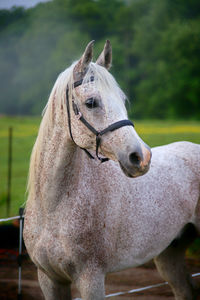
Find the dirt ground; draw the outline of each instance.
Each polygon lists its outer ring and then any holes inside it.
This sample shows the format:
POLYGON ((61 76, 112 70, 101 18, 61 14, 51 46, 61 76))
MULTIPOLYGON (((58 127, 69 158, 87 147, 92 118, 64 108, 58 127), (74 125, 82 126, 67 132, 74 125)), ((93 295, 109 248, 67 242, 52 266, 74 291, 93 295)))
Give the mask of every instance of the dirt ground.
MULTIPOLYGON (((132 289, 139 288, 163 282, 163 280, 159 275, 152 261, 140 267, 129 269, 124 271, 108 275, 106 279, 106 295, 113 293, 132 290, 132 289)), ((0 256, 0 300, 16 300, 18 291, 18 267, 16 257, 17 252, 13 251, 0 256)), ((44 299, 37 280, 37 273, 35 267, 27 256, 23 258, 22 269, 22 300, 42 300, 44 299)), ((125 300, 131 299, 146 300, 170 300, 174 299, 171 290, 168 285, 150 289, 145 291, 108 298, 108 299, 125 300)), ((190 260, 186 260, 191 273, 196 273, 200 272, 200 261, 190 260)), ((81 297, 74 285, 72 285, 72 298, 81 297)), ((200 276, 195 278, 200 286, 200 276)))

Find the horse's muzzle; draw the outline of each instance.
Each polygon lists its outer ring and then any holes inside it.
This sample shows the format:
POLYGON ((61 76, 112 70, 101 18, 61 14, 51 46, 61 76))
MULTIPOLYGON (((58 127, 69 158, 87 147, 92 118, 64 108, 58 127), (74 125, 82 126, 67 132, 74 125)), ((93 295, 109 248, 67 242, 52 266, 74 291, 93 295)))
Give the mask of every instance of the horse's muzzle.
POLYGON ((138 147, 131 152, 127 154, 121 153, 119 153, 118 158, 119 163, 122 170, 126 176, 133 178, 144 175, 146 173, 147 173, 150 167, 151 157, 152 156, 150 148, 145 144, 142 144, 141 147, 138 147))

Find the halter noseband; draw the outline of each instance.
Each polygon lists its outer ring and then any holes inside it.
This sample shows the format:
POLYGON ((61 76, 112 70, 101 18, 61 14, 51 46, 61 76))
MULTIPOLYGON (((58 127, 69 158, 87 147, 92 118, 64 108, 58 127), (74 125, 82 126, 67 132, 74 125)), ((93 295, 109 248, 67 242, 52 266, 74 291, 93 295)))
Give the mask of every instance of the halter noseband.
MULTIPOLYGON (((114 123, 110 125, 106 128, 100 131, 98 131, 91 125, 90 125, 79 110, 78 107, 74 101, 75 100, 72 100, 72 104, 73 110, 76 116, 80 116, 78 118, 91 132, 95 134, 96 138, 96 156, 101 162, 101 163, 105 162, 109 160, 109 158, 105 158, 99 157, 98 153, 99 147, 101 143, 101 137, 108 132, 112 132, 122 127, 127 126, 133 126, 134 128, 134 124, 129 120, 122 120, 114 123)), ((69 131, 71 138, 75 144, 76 144, 73 138, 71 127, 71 118, 69 102, 69 97, 68 95, 69 89, 67 86, 66 93, 66 102, 68 118, 68 123, 69 131)), ((94 159, 94 157, 87 149, 80 147, 77 145, 79 148, 85 151, 89 158, 94 159)), ((77 81, 73 84, 73 88, 75 88, 79 86, 83 83, 83 79, 78 81, 77 81)), ((92 76, 91 75, 90 80, 90 81, 94 81, 94 77, 92 76)))

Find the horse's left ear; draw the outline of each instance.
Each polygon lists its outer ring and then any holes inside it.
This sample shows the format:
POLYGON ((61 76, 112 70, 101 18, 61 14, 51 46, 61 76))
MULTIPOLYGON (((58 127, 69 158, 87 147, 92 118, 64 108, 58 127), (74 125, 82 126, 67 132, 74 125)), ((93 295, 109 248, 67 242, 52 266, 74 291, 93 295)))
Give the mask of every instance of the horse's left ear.
POLYGON ((87 46, 81 58, 77 63, 74 68, 74 74, 75 80, 79 80, 83 78, 87 71, 89 65, 92 60, 93 54, 93 48, 94 40, 87 45, 87 46))
POLYGON ((111 44, 109 40, 106 40, 106 42, 104 46, 104 48, 102 52, 96 62, 98 64, 104 67, 109 70, 111 66, 112 62, 112 49, 111 44))

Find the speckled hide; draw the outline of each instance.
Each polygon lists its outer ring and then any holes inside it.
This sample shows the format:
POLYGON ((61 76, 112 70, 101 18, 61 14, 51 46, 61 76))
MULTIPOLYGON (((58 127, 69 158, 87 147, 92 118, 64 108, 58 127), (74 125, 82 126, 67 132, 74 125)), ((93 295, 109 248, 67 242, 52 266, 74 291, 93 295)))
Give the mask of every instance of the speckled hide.
POLYGON ((186 224, 192 223, 198 232, 200 229, 200 146, 187 142, 180 142, 152 149, 152 161, 150 148, 142 142, 133 127, 127 126, 103 136, 100 148, 100 154, 111 159, 101 165, 97 159, 90 159, 80 147, 84 147, 95 155, 95 137, 75 116, 72 107, 72 98, 76 102, 85 118, 98 130, 103 129, 114 122, 127 118, 123 100, 124 95, 108 71, 111 64, 111 47, 108 40, 103 51, 96 63, 91 63, 93 42, 88 45, 81 59, 60 75, 52 91, 40 128, 31 159, 29 181, 29 195, 26 207, 24 234, 25 242, 29 255, 38 268, 39 281, 46 300, 70 299, 70 282, 75 281, 83 300, 104 300, 104 278, 106 273, 140 265, 155 257, 159 271, 170 284, 177 299, 195 299, 193 286, 182 267, 184 247, 178 245, 186 224), (73 81, 86 78, 82 85, 69 91, 72 130, 74 143, 69 135, 68 120, 66 109, 66 88, 72 86, 73 81), (96 102, 93 108, 87 107, 88 99, 96 102), (87 82, 91 75, 95 78, 94 82, 87 82), (171 242, 176 239, 176 246, 171 242), (175 261, 171 257, 176 257, 175 261))

